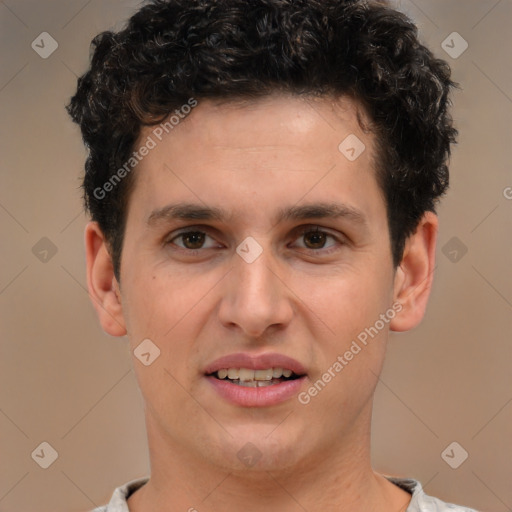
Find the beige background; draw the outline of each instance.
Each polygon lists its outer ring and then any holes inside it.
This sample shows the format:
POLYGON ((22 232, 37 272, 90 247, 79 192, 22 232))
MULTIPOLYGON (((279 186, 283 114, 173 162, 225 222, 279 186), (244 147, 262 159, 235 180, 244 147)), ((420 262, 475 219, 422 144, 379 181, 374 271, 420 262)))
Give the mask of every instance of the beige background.
MULTIPOLYGON (((119 26, 139 2, 112 0, 0 0, 2 65, 0 69, 1 151, 0 222, 2 233, 0 276, 1 339, 0 376, 0 512, 58 512, 85 511, 108 501, 114 487, 149 472, 141 396, 134 380, 126 339, 109 338, 100 328, 85 290, 83 235, 85 219, 81 211, 79 182, 85 154, 76 126, 70 122, 63 107, 76 87, 76 76, 86 71, 89 41, 99 31, 119 26), (42 31, 49 32, 60 46, 48 59, 42 59, 30 46, 42 31), (45 471, 30 456, 44 440, 58 452, 58 459, 45 471), (38 242, 46 236, 58 251, 40 260, 48 241, 38 242)), ((451 189, 440 210, 441 225, 435 285, 425 322, 413 332, 393 336, 388 357, 376 395, 373 437, 373 463, 379 471, 420 479, 427 493, 483 510, 500 512, 512 509, 512 388, 511 383, 512 271, 512 201, 511 148, 512 84, 511 55, 512 0, 404 0, 398 4, 419 23, 422 37, 438 55, 448 60, 463 90, 456 95, 454 112, 461 142, 454 152, 451 168, 451 189), (440 45, 453 30, 461 34, 470 46, 457 60, 448 56, 440 45), (458 469, 451 469, 440 455, 451 442, 457 441, 470 455, 458 469), (468 250, 454 263, 451 245, 445 246, 455 236, 468 250)))

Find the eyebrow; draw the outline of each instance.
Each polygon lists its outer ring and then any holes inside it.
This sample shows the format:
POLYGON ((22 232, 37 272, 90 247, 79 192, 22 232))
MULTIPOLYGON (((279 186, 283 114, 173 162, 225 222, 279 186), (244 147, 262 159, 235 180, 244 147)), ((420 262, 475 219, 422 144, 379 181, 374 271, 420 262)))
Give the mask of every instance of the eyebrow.
MULTIPOLYGON (((341 218, 345 218, 358 224, 366 225, 366 218, 362 212, 351 206, 340 203, 332 202, 318 202, 297 206, 292 206, 278 209, 275 218, 275 223, 279 223, 285 221, 328 218, 334 219, 341 218)), ((150 227, 163 222, 167 222, 173 220, 206 220, 229 221, 234 216, 221 208, 191 203, 175 203, 155 210, 148 216, 147 223, 150 227)))

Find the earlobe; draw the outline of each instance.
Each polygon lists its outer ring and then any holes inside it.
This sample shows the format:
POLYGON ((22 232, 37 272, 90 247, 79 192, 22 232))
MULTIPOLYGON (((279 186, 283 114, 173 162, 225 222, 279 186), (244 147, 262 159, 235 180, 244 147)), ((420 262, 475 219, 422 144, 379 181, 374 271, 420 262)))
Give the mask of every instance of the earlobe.
POLYGON ((407 239, 402 260, 396 271, 394 286, 394 301, 401 304, 401 312, 389 323, 392 331, 405 331, 416 327, 421 321, 425 312, 432 285, 435 262, 435 252, 438 228, 438 218, 433 212, 425 212, 414 233, 407 239))
POLYGON ((122 310, 121 297, 117 281, 115 277, 111 258, 105 238, 97 222, 89 222, 86 227, 85 232, 86 263, 87 269, 87 283, 90 297, 98 315, 103 330, 112 336, 123 336, 127 332, 122 310))

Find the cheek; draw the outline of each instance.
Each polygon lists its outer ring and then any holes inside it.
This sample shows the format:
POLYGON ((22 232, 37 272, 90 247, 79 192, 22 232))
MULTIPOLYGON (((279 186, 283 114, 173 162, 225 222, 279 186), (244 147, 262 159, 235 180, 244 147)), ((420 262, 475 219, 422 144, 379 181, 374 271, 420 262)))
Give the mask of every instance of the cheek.
POLYGON ((193 341, 208 320, 210 312, 205 309, 208 305, 208 293, 219 280, 205 274, 201 279, 193 279, 185 273, 157 272, 145 272, 141 270, 135 273, 126 289, 126 294, 130 298, 125 307, 125 316, 130 319, 128 332, 133 356, 133 352, 143 339, 149 339, 158 347, 159 357, 147 368, 134 358, 133 362, 139 378, 148 393, 158 395, 159 386, 178 386, 177 382, 187 385, 196 376, 191 374, 189 364, 197 359, 198 348, 193 341))
POLYGON ((166 415, 165 424, 173 428, 180 423, 170 412, 177 410, 187 410, 188 415, 194 414, 190 407, 190 398, 182 386, 188 388, 191 377, 190 368, 187 364, 192 357, 192 352, 197 349, 190 341, 193 337, 199 323, 194 318, 195 308, 208 289, 207 284, 194 286, 183 276, 172 277, 154 272, 134 272, 134 276, 126 286, 125 290, 129 300, 123 307, 129 320, 129 336, 134 368, 140 388, 146 403, 157 417, 161 413, 166 415), (158 348, 150 346, 149 353, 155 350, 158 355, 148 366, 137 356, 138 348, 142 341, 148 339, 158 348))
POLYGON ((339 411, 340 418, 348 413, 357 414, 371 397, 375 388, 384 360, 389 324, 379 319, 391 308, 392 287, 389 273, 378 270, 379 266, 367 266, 365 272, 353 272, 323 280, 308 289, 308 306, 329 328, 324 336, 317 337, 315 341, 322 355, 318 373, 312 376, 311 389, 311 404, 316 414, 326 418, 331 414, 325 411, 339 411))
POLYGON ((319 325, 324 327, 328 338, 339 340, 342 345, 334 348, 342 348, 343 343, 348 343, 367 327, 374 324, 380 314, 385 312, 390 305, 389 301, 392 296, 392 284, 390 278, 377 270, 373 272, 368 268, 363 272, 353 268, 337 274, 297 282, 297 295, 305 298, 304 302, 309 310, 320 320, 319 325))
POLYGON ((175 273, 158 271, 145 271, 139 266, 135 277, 131 280, 126 289, 126 295, 130 298, 123 306, 124 311, 129 320, 130 334, 135 339, 141 336, 164 340, 172 336, 174 331, 179 331, 186 322, 188 315, 193 314, 195 309, 214 283, 207 275, 200 279, 193 279, 182 272, 175 273))

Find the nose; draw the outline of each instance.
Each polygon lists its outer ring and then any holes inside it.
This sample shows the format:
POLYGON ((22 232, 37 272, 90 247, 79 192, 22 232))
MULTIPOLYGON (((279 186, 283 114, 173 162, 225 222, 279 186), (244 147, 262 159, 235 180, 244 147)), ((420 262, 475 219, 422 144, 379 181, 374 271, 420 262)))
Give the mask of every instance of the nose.
POLYGON ((227 274, 225 281, 225 288, 219 310, 220 321, 227 328, 238 328, 248 337, 257 338, 276 330, 281 329, 289 324, 293 315, 292 299, 293 294, 288 286, 283 272, 276 263, 270 248, 265 248, 255 261, 248 262, 238 255, 234 253, 232 270, 227 274))

